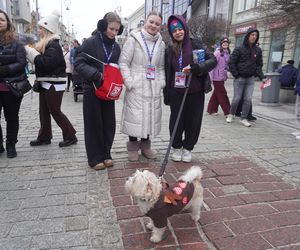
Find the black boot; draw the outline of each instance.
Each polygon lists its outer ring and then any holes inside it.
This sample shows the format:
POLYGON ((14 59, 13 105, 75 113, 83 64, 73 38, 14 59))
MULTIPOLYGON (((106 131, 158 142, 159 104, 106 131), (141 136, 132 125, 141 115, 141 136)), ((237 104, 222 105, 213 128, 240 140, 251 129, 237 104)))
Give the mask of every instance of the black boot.
POLYGON ((14 158, 17 156, 16 147, 15 149, 15 144, 6 144, 7 156, 9 158, 14 158))
POLYGON ((5 150, 3 146, 3 143, 0 143, 0 153, 3 153, 5 150))

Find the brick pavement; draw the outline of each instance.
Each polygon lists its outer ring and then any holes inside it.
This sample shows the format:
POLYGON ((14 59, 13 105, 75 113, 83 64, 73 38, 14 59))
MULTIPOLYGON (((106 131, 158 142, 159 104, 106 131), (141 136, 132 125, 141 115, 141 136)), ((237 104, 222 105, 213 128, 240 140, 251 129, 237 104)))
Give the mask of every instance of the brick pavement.
MULTIPOLYGON (((61 131, 53 121, 53 139, 51 145, 35 148, 29 147, 29 141, 36 138, 39 126, 38 115, 38 96, 29 94, 23 100, 20 115, 20 134, 17 146, 18 158, 8 160, 4 154, 0 156, 0 249, 148 249, 235 249, 300 249, 299 225, 300 195, 299 189, 300 181, 300 143, 289 134, 299 127, 294 116, 291 105, 284 105, 277 107, 268 107, 259 105, 259 94, 257 90, 253 100, 254 110, 259 117, 258 121, 250 128, 243 127, 237 122, 227 125, 222 115, 212 117, 205 114, 199 142, 194 151, 194 163, 200 165, 204 171, 205 203, 200 221, 196 226, 191 220, 188 214, 174 216, 170 221, 167 239, 156 246, 152 245, 142 223, 143 219, 136 207, 124 193, 124 178, 130 174, 137 168, 147 168, 157 170, 165 152, 169 137, 168 132, 168 120, 169 112, 166 106, 163 111, 163 128, 160 136, 153 140, 153 145, 158 151, 159 160, 150 162, 141 157, 140 162, 135 164, 129 164, 126 159, 125 144, 127 137, 119 133, 119 123, 121 115, 122 101, 117 101, 117 131, 112 153, 117 165, 113 169, 96 172, 87 168, 83 136, 82 107, 82 95, 77 103, 73 102, 72 92, 66 93, 63 102, 63 110, 76 128, 79 141, 77 145, 66 148, 59 148, 58 143, 62 138, 61 131)), ((190 165, 169 162, 167 169, 167 180, 171 181, 190 165)), ((231 84, 226 84, 231 96, 231 84)))

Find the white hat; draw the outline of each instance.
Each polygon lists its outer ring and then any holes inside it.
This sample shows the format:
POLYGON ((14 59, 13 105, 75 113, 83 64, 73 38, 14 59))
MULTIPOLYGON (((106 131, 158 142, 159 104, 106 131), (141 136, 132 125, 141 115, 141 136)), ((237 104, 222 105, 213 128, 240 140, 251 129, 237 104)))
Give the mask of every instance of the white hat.
POLYGON ((56 10, 52 12, 53 13, 39 20, 38 25, 44 28, 54 34, 58 34, 59 32, 59 21, 60 15, 59 11, 56 10))

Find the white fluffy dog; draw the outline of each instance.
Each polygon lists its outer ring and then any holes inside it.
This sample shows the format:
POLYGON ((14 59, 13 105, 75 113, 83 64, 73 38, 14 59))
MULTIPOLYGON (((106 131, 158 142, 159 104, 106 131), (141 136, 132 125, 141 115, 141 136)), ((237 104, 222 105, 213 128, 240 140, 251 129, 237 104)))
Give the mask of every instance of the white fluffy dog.
POLYGON ((167 217, 168 217, 183 210, 189 210, 192 214, 192 218, 196 223, 200 218, 200 211, 203 201, 203 189, 200 181, 203 175, 201 168, 197 166, 191 166, 178 180, 171 188, 166 183, 162 183, 160 179, 153 173, 147 170, 141 171, 137 170, 132 177, 129 177, 125 184, 126 191, 137 200, 140 208, 143 213, 150 218, 150 222, 146 225, 148 229, 152 230, 151 241, 156 243, 161 241, 164 232, 167 225, 167 217))

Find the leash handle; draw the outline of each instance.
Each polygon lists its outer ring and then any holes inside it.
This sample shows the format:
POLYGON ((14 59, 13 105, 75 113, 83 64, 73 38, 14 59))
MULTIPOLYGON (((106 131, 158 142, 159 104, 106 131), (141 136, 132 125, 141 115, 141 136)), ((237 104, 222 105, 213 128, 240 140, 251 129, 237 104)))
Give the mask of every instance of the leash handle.
POLYGON ((105 65, 105 64, 107 64, 102 61, 96 58, 85 52, 81 52, 90 58, 93 59, 98 62, 105 65))
POLYGON ((167 164, 172 144, 174 140, 177 129, 181 115, 185 102, 186 97, 188 92, 192 77, 192 73, 190 73, 188 79, 186 88, 184 94, 176 120, 172 133, 168 146, 161 168, 159 173, 159 177, 163 176, 167 164))

